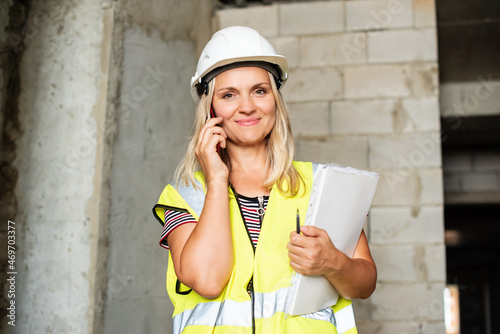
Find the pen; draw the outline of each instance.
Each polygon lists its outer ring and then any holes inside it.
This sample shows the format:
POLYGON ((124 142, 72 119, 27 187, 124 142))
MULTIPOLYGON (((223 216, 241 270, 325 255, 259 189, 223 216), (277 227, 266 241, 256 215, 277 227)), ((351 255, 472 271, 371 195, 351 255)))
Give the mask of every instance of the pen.
POLYGON ((297 207, 296 218, 296 233, 299 234, 300 234, 300 217, 299 210, 297 207))

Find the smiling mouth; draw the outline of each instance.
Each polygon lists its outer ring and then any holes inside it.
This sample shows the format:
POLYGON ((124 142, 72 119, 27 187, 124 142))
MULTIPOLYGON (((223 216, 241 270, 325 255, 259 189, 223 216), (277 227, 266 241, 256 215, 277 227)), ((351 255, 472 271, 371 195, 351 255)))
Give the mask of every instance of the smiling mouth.
POLYGON ((250 119, 244 119, 236 121, 236 123, 242 126, 252 126, 256 124, 260 121, 260 118, 252 118, 250 119))

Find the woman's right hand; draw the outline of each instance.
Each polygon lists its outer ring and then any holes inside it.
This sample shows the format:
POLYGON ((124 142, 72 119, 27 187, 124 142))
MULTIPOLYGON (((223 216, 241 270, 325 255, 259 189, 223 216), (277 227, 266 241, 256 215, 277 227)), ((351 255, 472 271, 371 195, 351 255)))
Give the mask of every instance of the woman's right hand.
POLYGON ((205 175, 207 182, 219 180, 227 183, 229 172, 227 167, 220 157, 217 151, 217 147, 219 144, 221 148, 226 148, 226 140, 227 136, 223 128, 219 125, 222 121, 222 117, 215 117, 207 120, 206 124, 201 129, 195 151, 196 157, 205 175))
POLYGON ((172 231, 167 239, 172 257, 175 272, 179 281, 189 287, 202 296, 209 298, 216 298, 221 294, 228 282, 232 272, 234 263, 234 254, 229 213, 228 178, 229 173, 227 167, 221 159, 217 151, 217 143, 224 149, 226 145, 226 135, 222 127, 216 126, 222 122, 222 117, 216 117, 208 120, 201 130, 196 144, 195 155, 205 175, 206 183, 206 190, 205 199, 202 211, 196 224, 183 224, 172 231))

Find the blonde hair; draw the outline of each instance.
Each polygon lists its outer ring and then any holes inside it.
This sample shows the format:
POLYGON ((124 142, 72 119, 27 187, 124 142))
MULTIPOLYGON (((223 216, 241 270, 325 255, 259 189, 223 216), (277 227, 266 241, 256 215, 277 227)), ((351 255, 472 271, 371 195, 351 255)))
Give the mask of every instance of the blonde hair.
MULTIPOLYGON (((292 197, 298 194, 302 184, 305 188, 305 183, 302 177, 292 164, 295 150, 288 109, 271 73, 269 74, 272 90, 276 103, 276 119, 275 124, 267 138, 266 150, 267 152, 266 167, 268 171, 268 176, 263 185, 270 190, 275 183, 278 189, 283 195, 292 197)), ((216 77, 208 83, 208 94, 202 95, 198 103, 195 117, 194 128, 194 134, 190 141, 186 154, 184 158, 179 165, 175 173, 176 185, 182 184, 186 186, 190 184, 197 188, 195 181, 194 175, 196 171, 201 170, 195 155, 195 150, 201 129, 210 115, 211 102, 213 97, 216 77)), ((227 165, 231 173, 231 163, 226 151, 221 149, 219 154, 223 162, 227 165)))

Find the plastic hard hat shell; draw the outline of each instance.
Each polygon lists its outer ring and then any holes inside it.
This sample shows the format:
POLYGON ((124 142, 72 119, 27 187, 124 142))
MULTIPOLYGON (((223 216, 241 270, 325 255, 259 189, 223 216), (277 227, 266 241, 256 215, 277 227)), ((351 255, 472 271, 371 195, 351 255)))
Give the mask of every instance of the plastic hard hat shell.
POLYGON ((201 53, 198 63, 196 72, 191 81, 191 93, 194 99, 198 100, 199 96, 196 87, 202 80, 205 76, 213 70, 222 66, 238 62, 261 61, 276 65, 280 70, 281 78, 275 78, 281 82, 281 87, 287 79, 288 73, 288 64, 284 56, 278 55, 270 43, 255 30, 247 27, 239 26, 234 26, 220 30, 214 34, 201 53))

